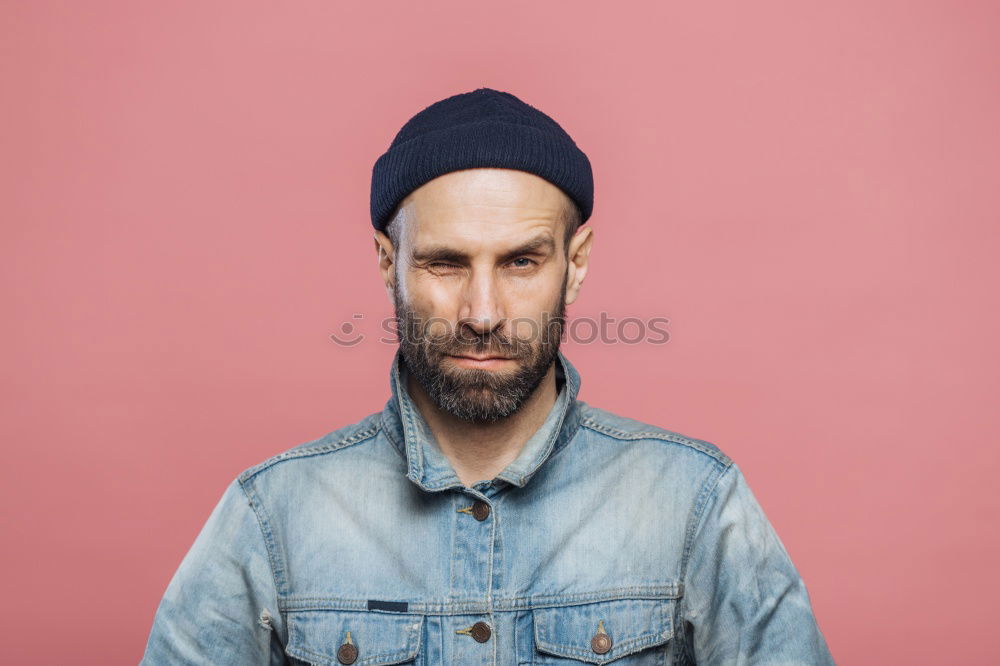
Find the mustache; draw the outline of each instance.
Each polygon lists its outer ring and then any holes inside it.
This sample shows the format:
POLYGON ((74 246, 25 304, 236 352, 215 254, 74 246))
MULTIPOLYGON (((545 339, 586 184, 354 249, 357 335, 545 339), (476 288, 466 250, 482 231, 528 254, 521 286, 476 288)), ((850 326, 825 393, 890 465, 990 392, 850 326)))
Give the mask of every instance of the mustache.
POLYGON ((429 350, 436 354, 449 355, 500 356, 510 358, 519 358, 529 354, 532 348, 528 343, 495 334, 470 340, 470 336, 457 336, 449 335, 425 338, 426 344, 429 350))
POLYGON ((424 348, 426 354, 440 357, 445 355, 458 356, 468 355, 477 356, 498 356, 513 359, 530 359, 536 354, 531 340, 524 340, 496 329, 486 333, 478 333, 463 328, 443 330, 431 332, 424 328, 415 332, 416 339, 411 338, 417 346, 424 348))

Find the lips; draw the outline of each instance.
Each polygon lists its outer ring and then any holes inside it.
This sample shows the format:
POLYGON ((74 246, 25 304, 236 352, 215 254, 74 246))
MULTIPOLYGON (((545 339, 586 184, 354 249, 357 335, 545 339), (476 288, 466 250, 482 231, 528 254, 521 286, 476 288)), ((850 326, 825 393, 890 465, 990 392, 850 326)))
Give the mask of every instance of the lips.
POLYGON ((508 360, 511 358, 506 356, 494 355, 483 356, 463 355, 452 355, 458 358, 463 358, 477 361, 498 360, 508 360))

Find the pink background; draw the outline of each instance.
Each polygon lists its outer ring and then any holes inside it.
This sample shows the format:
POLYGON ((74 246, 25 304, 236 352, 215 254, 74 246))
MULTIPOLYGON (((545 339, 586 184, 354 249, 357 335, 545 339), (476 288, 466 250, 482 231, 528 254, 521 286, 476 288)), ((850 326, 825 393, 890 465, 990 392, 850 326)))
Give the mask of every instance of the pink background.
POLYGON ((246 467, 383 407, 392 346, 379 342, 379 320, 392 314, 378 277, 368 212, 371 165, 409 116, 437 99, 485 85, 511 92, 555 117, 593 160, 596 183, 593 266, 572 316, 670 317, 667 345, 571 344, 563 348, 583 374, 582 400, 715 443, 739 463, 807 583, 822 630, 841 664, 997 664, 998 524, 998 214, 1000 210, 1000 8, 993 2, 663 3, 595 2, 122 2, 5 2, 2 6, 0 140, 3 296, 0 506, 3 534, 0 660, 5 663, 104 664, 138 662, 163 589, 227 483, 246 467), (369 338, 353 348, 337 347, 327 337, 352 320, 369 338))

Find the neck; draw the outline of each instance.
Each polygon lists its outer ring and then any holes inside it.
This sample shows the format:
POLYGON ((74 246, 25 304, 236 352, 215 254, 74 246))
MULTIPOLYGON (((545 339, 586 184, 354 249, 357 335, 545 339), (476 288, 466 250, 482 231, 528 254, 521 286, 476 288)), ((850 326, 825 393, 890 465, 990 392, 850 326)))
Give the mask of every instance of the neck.
POLYGON ((438 408, 412 374, 408 375, 407 388, 412 399, 429 426, 443 454, 448 458, 461 482, 469 487, 482 480, 491 480, 516 458, 527 441, 544 423, 555 402, 557 395, 555 362, 550 368, 534 392, 514 414, 495 423, 485 424, 472 424, 461 420, 438 408))

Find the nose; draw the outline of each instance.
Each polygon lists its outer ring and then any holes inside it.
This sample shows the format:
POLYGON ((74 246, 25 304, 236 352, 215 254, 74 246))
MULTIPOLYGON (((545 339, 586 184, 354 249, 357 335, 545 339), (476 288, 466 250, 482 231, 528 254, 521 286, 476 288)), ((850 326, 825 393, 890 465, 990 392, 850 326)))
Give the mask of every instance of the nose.
POLYGON ((492 333, 502 326, 505 315, 502 308, 498 292, 498 285, 489 271, 482 271, 473 275, 472 279, 468 282, 464 291, 463 303, 459 313, 459 335, 465 334, 469 336, 481 337, 492 333))

